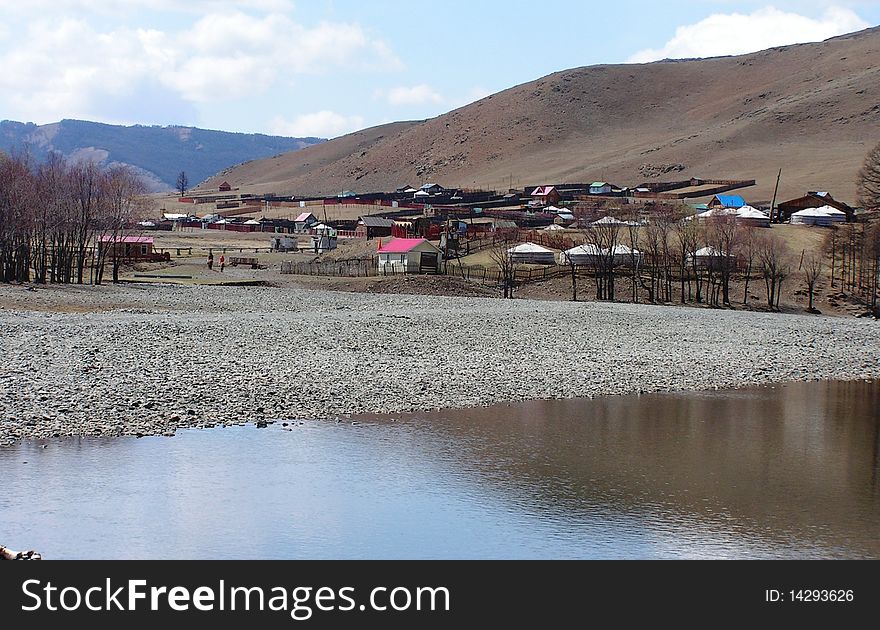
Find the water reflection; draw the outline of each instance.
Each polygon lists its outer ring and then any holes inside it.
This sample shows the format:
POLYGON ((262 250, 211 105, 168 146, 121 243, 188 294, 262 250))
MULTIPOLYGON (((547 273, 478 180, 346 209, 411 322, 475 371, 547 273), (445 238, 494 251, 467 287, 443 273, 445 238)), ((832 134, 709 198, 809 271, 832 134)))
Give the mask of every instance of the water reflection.
POLYGON ((80 440, 21 445, 0 451, 0 469, 7 492, 0 496, 0 543, 38 548, 49 557, 461 558, 880 557, 880 492, 877 485, 880 448, 880 383, 814 383, 727 392, 539 402, 477 410, 450 411, 393 418, 362 418, 358 426, 311 421, 290 431, 245 429, 184 432, 176 438, 80 440))

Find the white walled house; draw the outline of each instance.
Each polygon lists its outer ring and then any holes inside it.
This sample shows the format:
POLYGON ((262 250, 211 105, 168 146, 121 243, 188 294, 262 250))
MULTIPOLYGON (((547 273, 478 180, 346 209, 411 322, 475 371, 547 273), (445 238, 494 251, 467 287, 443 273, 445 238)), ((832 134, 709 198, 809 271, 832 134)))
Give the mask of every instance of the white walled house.
POLYGON ((429 273, 435 274, 439 273, 442 260, 442 254, 438 248, 425 239, 412 239, 396 238, 381 247, 378 251, 378 268, 380 273, 414 274, 429 273))

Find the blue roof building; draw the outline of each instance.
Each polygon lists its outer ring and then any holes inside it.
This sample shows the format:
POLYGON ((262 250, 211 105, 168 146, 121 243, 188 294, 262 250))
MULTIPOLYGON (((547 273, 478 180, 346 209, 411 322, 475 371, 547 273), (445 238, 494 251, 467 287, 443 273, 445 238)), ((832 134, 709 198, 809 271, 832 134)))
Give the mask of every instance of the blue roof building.
POLYGON ((743 197, 738 195, 715 195, 708 204, 708 209, 723 208, 739 209, 747 205, 743 197))

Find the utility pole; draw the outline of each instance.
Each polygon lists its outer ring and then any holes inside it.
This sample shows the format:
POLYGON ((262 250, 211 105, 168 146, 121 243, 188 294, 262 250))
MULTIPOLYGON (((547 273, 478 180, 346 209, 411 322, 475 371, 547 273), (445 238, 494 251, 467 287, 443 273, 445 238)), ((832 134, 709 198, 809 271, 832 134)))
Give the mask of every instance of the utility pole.
POLYGON ((778 192, 779 187, 781 179, 782 169, 780 169, 778 175, 777 180, 770 211, 770 220, 772 224, 776 213, 776 203, 778 192))

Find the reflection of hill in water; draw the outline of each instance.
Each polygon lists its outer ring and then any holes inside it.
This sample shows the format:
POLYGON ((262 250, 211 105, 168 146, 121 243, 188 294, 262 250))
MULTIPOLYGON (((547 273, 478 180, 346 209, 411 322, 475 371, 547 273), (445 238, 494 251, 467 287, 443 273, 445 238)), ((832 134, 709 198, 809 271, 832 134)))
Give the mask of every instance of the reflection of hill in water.
POLYGON ((487 486, 520 509, 567 519, 622 518, 651 521, 674 527, 706 529, 719 534, 767 541, 774 547, 782 545, 808 555, 880 556, 880 492, 878 488, 878 449, 880 445, 880 383, 814 383, 744 391, 610 398, 587 401, 548 401, 481 410, 443 412, 416 419, 418 431, 407 439, 407 448, 424 448, 459 475, 468 470, 467 482, 487 486))

